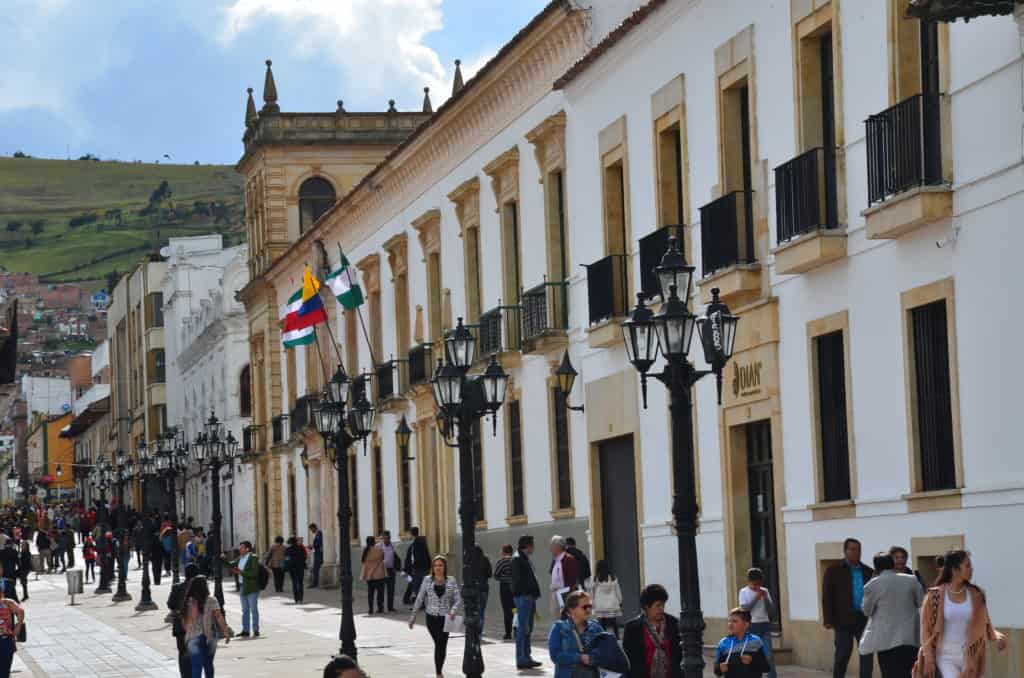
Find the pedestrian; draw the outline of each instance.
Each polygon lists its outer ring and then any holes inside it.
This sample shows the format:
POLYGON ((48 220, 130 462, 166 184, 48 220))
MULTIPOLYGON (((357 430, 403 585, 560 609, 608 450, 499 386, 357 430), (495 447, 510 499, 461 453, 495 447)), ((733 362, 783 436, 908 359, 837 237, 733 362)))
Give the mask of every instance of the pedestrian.
POLYGON ((164 562, 165 556, 163 543, 158 532, 158 526, 155 519, 147 525, 148 531, 146 535, 147 540, 148 564, 150 569, 153 585, 160 585, 161 579, 164 569, 164 562))
POLYGON ((578 580, 581 584, 592 577, 592 571, 589 559, 583 551, 578 548, 574 537, 568 536, 565 539, 567 547, 566 550, 576 560, 579 565, 579 573, 578 580))
POLYGON ((286 554, 284 568, 290 576, 292 584, 293 596, 295 604, 302 604, 304 597, 304 580, 308 553, 295 536, 288 539, 288 546, 286 549, 286 554))
POLYGON ((189 588, 191 580, 199 573, 195 565, 188 565, 184 571, 184 580, 172 586, 167 601, 167 606, 172 619, 172 634, 175 639, 178 653, 178 663, 180 678, 191 678, 191 661, 186 640, 186 631, 181 614, 181 610, 184 597, 189 588))
POLYGON ((1006 636, 993 628, 989 616, 986 597, 981 588, 971 582, 973 575, 973 566, 970 553, 964 549, 947 552, 942 561, 942 569, 935 586, 928 591, 921 610, 921 648, 914 669, 922 678, 979 678, 985 674, 986 644, 993 641, 1001 653, 1007 646, 1006 636))
POLYGON ((401 565, 400 558, 391 539, 390 531, 384 530, 382 533, 382 541, 376 546, 384 553, 384 565, 386 573, 385 585, 386 587, 386 599, 388 612, 395 612, 394 601, 395 581, 396 571, 400 569, 401 565))
POLYGON ((610 570, 607 560, 598 560, 596 567, 596 575, 585 581, 585 589, 590 596, 594 606, 593 614, 604 630, 612 630, 617 640, 619 636, 619 628, 618 619, 622 614, 622 594, 620 585, 617 579, 610 570))
POLYGON ((555 534, 550 541, 550 548, 552 559, 550 569, 550 606, 552 617, 558 619, 564 606, 565 595, 580 587, 579 572, 579 563, 567 551, 567 543, 564 537, 555 534))
POLYGON ((512 639, 513 621, 515 606, 512 590, 513 558, 514 549, 511 544, 504 544, 501 550, 501 555, 494 566, 493 577, 499 584, 499 594, 503 613, 504 633, 503 640, 507 641, 512 639))
POLYGON ((622 646, 629 660, 632 674, 654 678, 681 678, 681 663, 682 659, 678 620, 664 611, 669 596, 665 588, 658 584, 650 584, 643 589, 640 596, 641 613, 624 625, 622 646))
POLYGON ((774 658, 772 654, 772 627, 771 618, 775 613, 776 607, 770 591, 764 585, 764 574, 760 568, 750 568, 747 573, 748 585, 740 590, 738 598, 740 607, 750 613, 751 619, 750 632, 760 638, 770 665, 769 678, 777 678, 774 658))
POLYGON ((516 613, 516 665, 518 669, 531 669, 541 667, 542 663, 533 659, 530 637, 533 629, 536 602, 541 595, 534 567, 529 557, 534 553, 534 538, 528 534, 519 538, 517 552, 513 558, 512 590, 516 613))
POLYGON ((45 571, 48 573, 52 571, 51 552, 51 539, 45 530, 39 530, 36 537, 36 547, 45 571))
POLYGON ((96 557, 96 550, 91 536, 86 536, 83 547, 83 558, 85 565, 85 571, 84 576, 85 582, 95 581, 96 577, 95 571, 96 557))
POLYGON ((362 671, 356 662, 347 655, 338 655, 329 662, 325 667, 323 673, 323 678, 366 678, 366 674, 362 671))
POLYGON ((315 523, 309 525, 309 529, 313 536, 312 541, 312 551, 313 559, 311 572, 312 576, 310 588, 317 588, 319 585, 319 578, 320 572, 323 562, 323 536, 322 532, 315 523))
POLYGON ((0 550, 0 564, 6 580, 5 585, 9 587, 7 597, 12 599, 18 603, 17 586, 20 575, 20 554, 12 541, 8 541, 0 550))
MULTIPOLYGON (((29 599, 27 587, 28 577, 33 568, 31 549, 30 542, 24 539, 20 544, 20 560, 18 569, 18 573, 22 588, 22 600, 25 601, 29 599)), ((92 578, 95 582, 95 573, 92 578)))
POLYGON ((172 572, 172 562, 176 539, 175 528, 170 524, 161 526, 160 543, 163 555, 162 561, 164 574, 170 576, 172 572))
POLYGON ((453 621, 462 607, 462 601, 458 585, 454 577, 448 576, 447 561, 442 555, 436 555, 432 561, 431 568, 432 572, 423 579, 409 619, 409 628, 413 629, 418 609, 425 609, 427 629, 434 643, 434 661, 436 676, 441 677, 446 654, 449 633, 446 629, 446 617, 453 621))
POLYGON ((283 590, 285 570, 283 569, 286 556, 286 550, 283 537, 278 535, 265 556, 265 564, 271 569, 273 576, 275 592, 280 594, 283 590))
POLYGON ((763 642, 758 636, 750 632, 751 622, 751 613, 740 606, 730 611, 727 624, 729 634, 720 641, 716 649, 714 664, 714 673, 718 676, 727 676, 731 678, 760 678, 771 669, 763 642))
POLYGON ((899 573, 914 575, 924 593, 927 589, 920 572, 909 567, 909 552, 902 546, 895 545, 889 548, 888 555, 894 560, 894 570, 899 573))
POLYGON ((252 542, 248 541, 241 541, 238 547, 239 557, 233 561, 224 560, 230 571, 241 578, 240 596, 242 615, 242 630, 240 637, 245 638, 249 637, 251 628, 253 637, 258 638, 260 633, 258 601, 261 588, 259 582, 260 566, 258 558, 253 552, 252 542))
POLYGON ((923 599, 923 591, 914 575, 896 571, 892 556, 884 552, 875 555, 873 562, 875 577, 865 584, 862 605, 864 613, 868 619, 858 650, 863 655, 877 654, 882 678, 909 678, 918 653, 919 639, 919 612, 923 599))
POLYGON ((183 603, 181 613, 189 652, 192 678, 214 678, 214 661, 218 637, 223 637, 228 644, 234 633, 226 623, 217 600, 209 592, 206 578, 201 575, 191 578, 183 603))
POLYGON ((490 588, 489 581, 493 574, 491 563, 478 543, 475 547, 476 556, 475 567, 475 574, 478 585, 479 599, 479 609, 481 634, 483 635, 485 624, 486 611, 490 588))
MULTIPOLYGON (((828 568, 824 574, 822 586, 822 612, 825 629, 835 630, 833 678, 844 678, 854 643, 859 643, 867 621, 862 608, 864 586, 870 580, 873 573, 872 569, 861 562, 861 542, 848 537, 843 544, 844 560, 828 568)), ((859 674, 860 678, 871 678, 873 667, 872 655, 861 655, 859 674)))
POLYGON ((594 672, 596 667, 588 653, 588 649, 593 641, 603 632, 603 628, 599 622, 591 618, 593 605, 590 597, 585 591, 574 591, 566 596, 566 603, 560 619, 553 624, 549 633, 548 643, 549 655, 554 666, 554 678, 568 678, 594 672))
POLYGON ((190 564, 195 564, 199 569, 199 551, 200 535, 194 534, 186 545, 182 555, 182 566, 186 567, 190 564))
POLYGON ((409 582, 403 597, 403 604, 410 606, 417 595, 420 584, 430 569, 430 556, 425 537, 420 536, 418 527, 414 526, 409 529, 412 541, 405 554, 404 571, 409 582))
POLYGON ((146 532, 143 522, 139 519, 135 524, 131 534, 131 541, 134 547, 134 551, 136 556, 137 565, 136 569, 142 569, 143 565, 143 558, 146 540, 146 532))
POLYGON ((362 553, 360 579, 368 584, 368 614, 372 616, 374 609, 374 599, 376 596, 378 613, 384 613, 384 601, 385 583, 387 575, 384 563, 384 552, 376 547, 375 538, 371 535, 366 537, 366 543, 362 553))
POLYGON ((11 675, 11 670, 14 654, 17 649, 17 640, 23 629, 25 613, 18 603, 6 597, 3 591, 3 587, 0 587, 0 677, 7 678, 11 675))

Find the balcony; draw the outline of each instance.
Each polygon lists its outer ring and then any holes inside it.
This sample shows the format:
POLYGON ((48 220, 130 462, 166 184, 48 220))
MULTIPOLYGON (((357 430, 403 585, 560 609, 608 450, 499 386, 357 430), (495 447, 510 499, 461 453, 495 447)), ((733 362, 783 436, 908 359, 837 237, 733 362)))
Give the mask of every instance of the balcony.
POLYGON ((306 395, 297 399, 294 408, 292 409, 289 421, 290 425, 290 433, 297 433, 301 435, 306 428, 315 426, 313 419, 312 409, 318 404, 319 398, 315 395, 306 395))
POLYGON ((563 348, 567 345, 566 332, 568 326, 567 281, 549 282, 545 282, 524 292, 521 301, 523 350, 541 352, 563 348))
POLYGON ((710 303, 710 290, 715 287, 719 288, 722 300, 729 304, 741 304, 754 299, 760 295, 760 273, 756 258, 753 228, 753 191, 737 191, 727 194, 700 208, 701 218, 701 241, 703 277, 701 284, 703 303, 710 303))
POLYGON ((500 305, 480 315, 478 326, 478 340, 477 359, 483 361, 489 359, 491 355, 499 355, 499 360, 506 368, 517 361, 515 355, 522 347, 521 306, 500 305))
POLYGON ((777 247, 774 251, 776 271, 780 274, 795 274, 807 271, 846 256, 846 232, 838 229, 838 212, 834 150, 816 147, 775 168, 777 247))
POLYGON ((371 374, 363 373, 353 378, 351 388, 351 394, 352 402, 356 402, 362 397, 366 397, 368 401, 373 402, 374 396, 372 389, 371 374))
POLYGON ((660 264, 662 258, 668 249, 668 239, 675 234, 678 238, 678 246, 683 252, 683 226, 664 226, 639 240, 639 258, 641 290, 647 299, 653 299, 661 296, 660 286, 655 270, 660 264))
POLYGON ((254 427, 248 426, 243 428, 242 435, 242 453, 245 455, 252 455, 258 452, 257 443, 257 429, 254 427))
POLYGON ((408 390, 408 360, 391 359, 376 366, 373 373, 377 399, 375 404, 379 411, 397 411, 404 408, 404 399, 402 395, 408 390))
POLYGON ((952 216, 952 193, 943 173, 942 119, 944 106, 948 105, 944 97, 936 94, 917 94, 866 120, 869 206, 862 214, 866 220, 866 231, 868 239, 883 239, 896 238, 914 229, 952 216))
POLYGON ((271 423, 272 445, 279 445, 288 441, 290 437, 289 415, 283 414, 273 417, 271 423))
POLYGON ((424 343, 410 349, 408 353, 407 365, 408 367, 408 385, 409 389, 413 389, 418 386, 428 383, 432 377, 433 373, 433 356, 432 345, 429 343, 424 343))
POLYGON ((629 309, 629 293, 628 254, 611 254, 587 266, 586 264, 589 319, 588 342, 591 347, 605 347, 614 345, 621 341, 621 333, 617 320, 625 316, 629 309))

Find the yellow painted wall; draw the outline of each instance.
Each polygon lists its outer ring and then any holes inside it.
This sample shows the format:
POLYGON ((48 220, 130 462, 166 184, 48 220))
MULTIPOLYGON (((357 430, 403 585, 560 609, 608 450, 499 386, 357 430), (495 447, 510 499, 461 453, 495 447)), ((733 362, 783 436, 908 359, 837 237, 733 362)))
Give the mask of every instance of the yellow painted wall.
POLYGON ((54 482, 49 485, 49 489, 73 489, 75 485, 73 472, 74 454, 74 439, 59 437, 61 430, 71 422, 73 414, 69 413, 46 423, 46 439, 48 459, 47 473, 54 478, 54 482), (63 473, 58 479, 57 468, 59 464, 62 468, 63 473))

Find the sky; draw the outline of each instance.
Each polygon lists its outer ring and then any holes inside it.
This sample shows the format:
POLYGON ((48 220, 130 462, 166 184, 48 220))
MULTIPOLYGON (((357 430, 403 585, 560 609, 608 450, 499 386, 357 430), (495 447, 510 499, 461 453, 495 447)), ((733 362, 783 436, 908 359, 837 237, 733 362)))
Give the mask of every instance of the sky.
POLYGON ((0 156, 20 151, 36 157, 75 158, 90 153, 104 159, 234 164, 242 154, 246 87, 253 87, 258 109, 261 105, 266 59, 271 58, 282 111, 333 111, 339 98, 348 110, 386 110, 391 98, 400 110, 421 110, 424 86, 429 86, 435 109, 450 95, 455 59, 460 58, 467 79, 546 4, 544 0, 5 0, 0 18, 0 156))

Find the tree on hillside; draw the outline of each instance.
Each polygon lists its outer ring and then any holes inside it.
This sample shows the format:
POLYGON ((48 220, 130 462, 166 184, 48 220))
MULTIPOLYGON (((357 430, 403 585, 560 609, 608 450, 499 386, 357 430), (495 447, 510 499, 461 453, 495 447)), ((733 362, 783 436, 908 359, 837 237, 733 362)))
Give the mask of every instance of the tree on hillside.
POLYGON ((20 151, 16 151, 13 155, 14 158, 30 158, 33 156, 28 155, 23 152, 19 150, 20 151))
POLYGON ((39 219, 31 221, 30 226, 31 230, 34 235, 38 235, 42 233, 45 227, 45 220, 39 219))
POLYGON ((9 221, 6 225, 6 230, 9 232, 14 233, 20 230, 22 226, 22 222, 18 221, 9 221))
POLYGON ((149 201, 150 207, 155 207, 161 205, 165 200, 170 200, 172 193, 168 182, 165 178, 151 194, 149 201))

